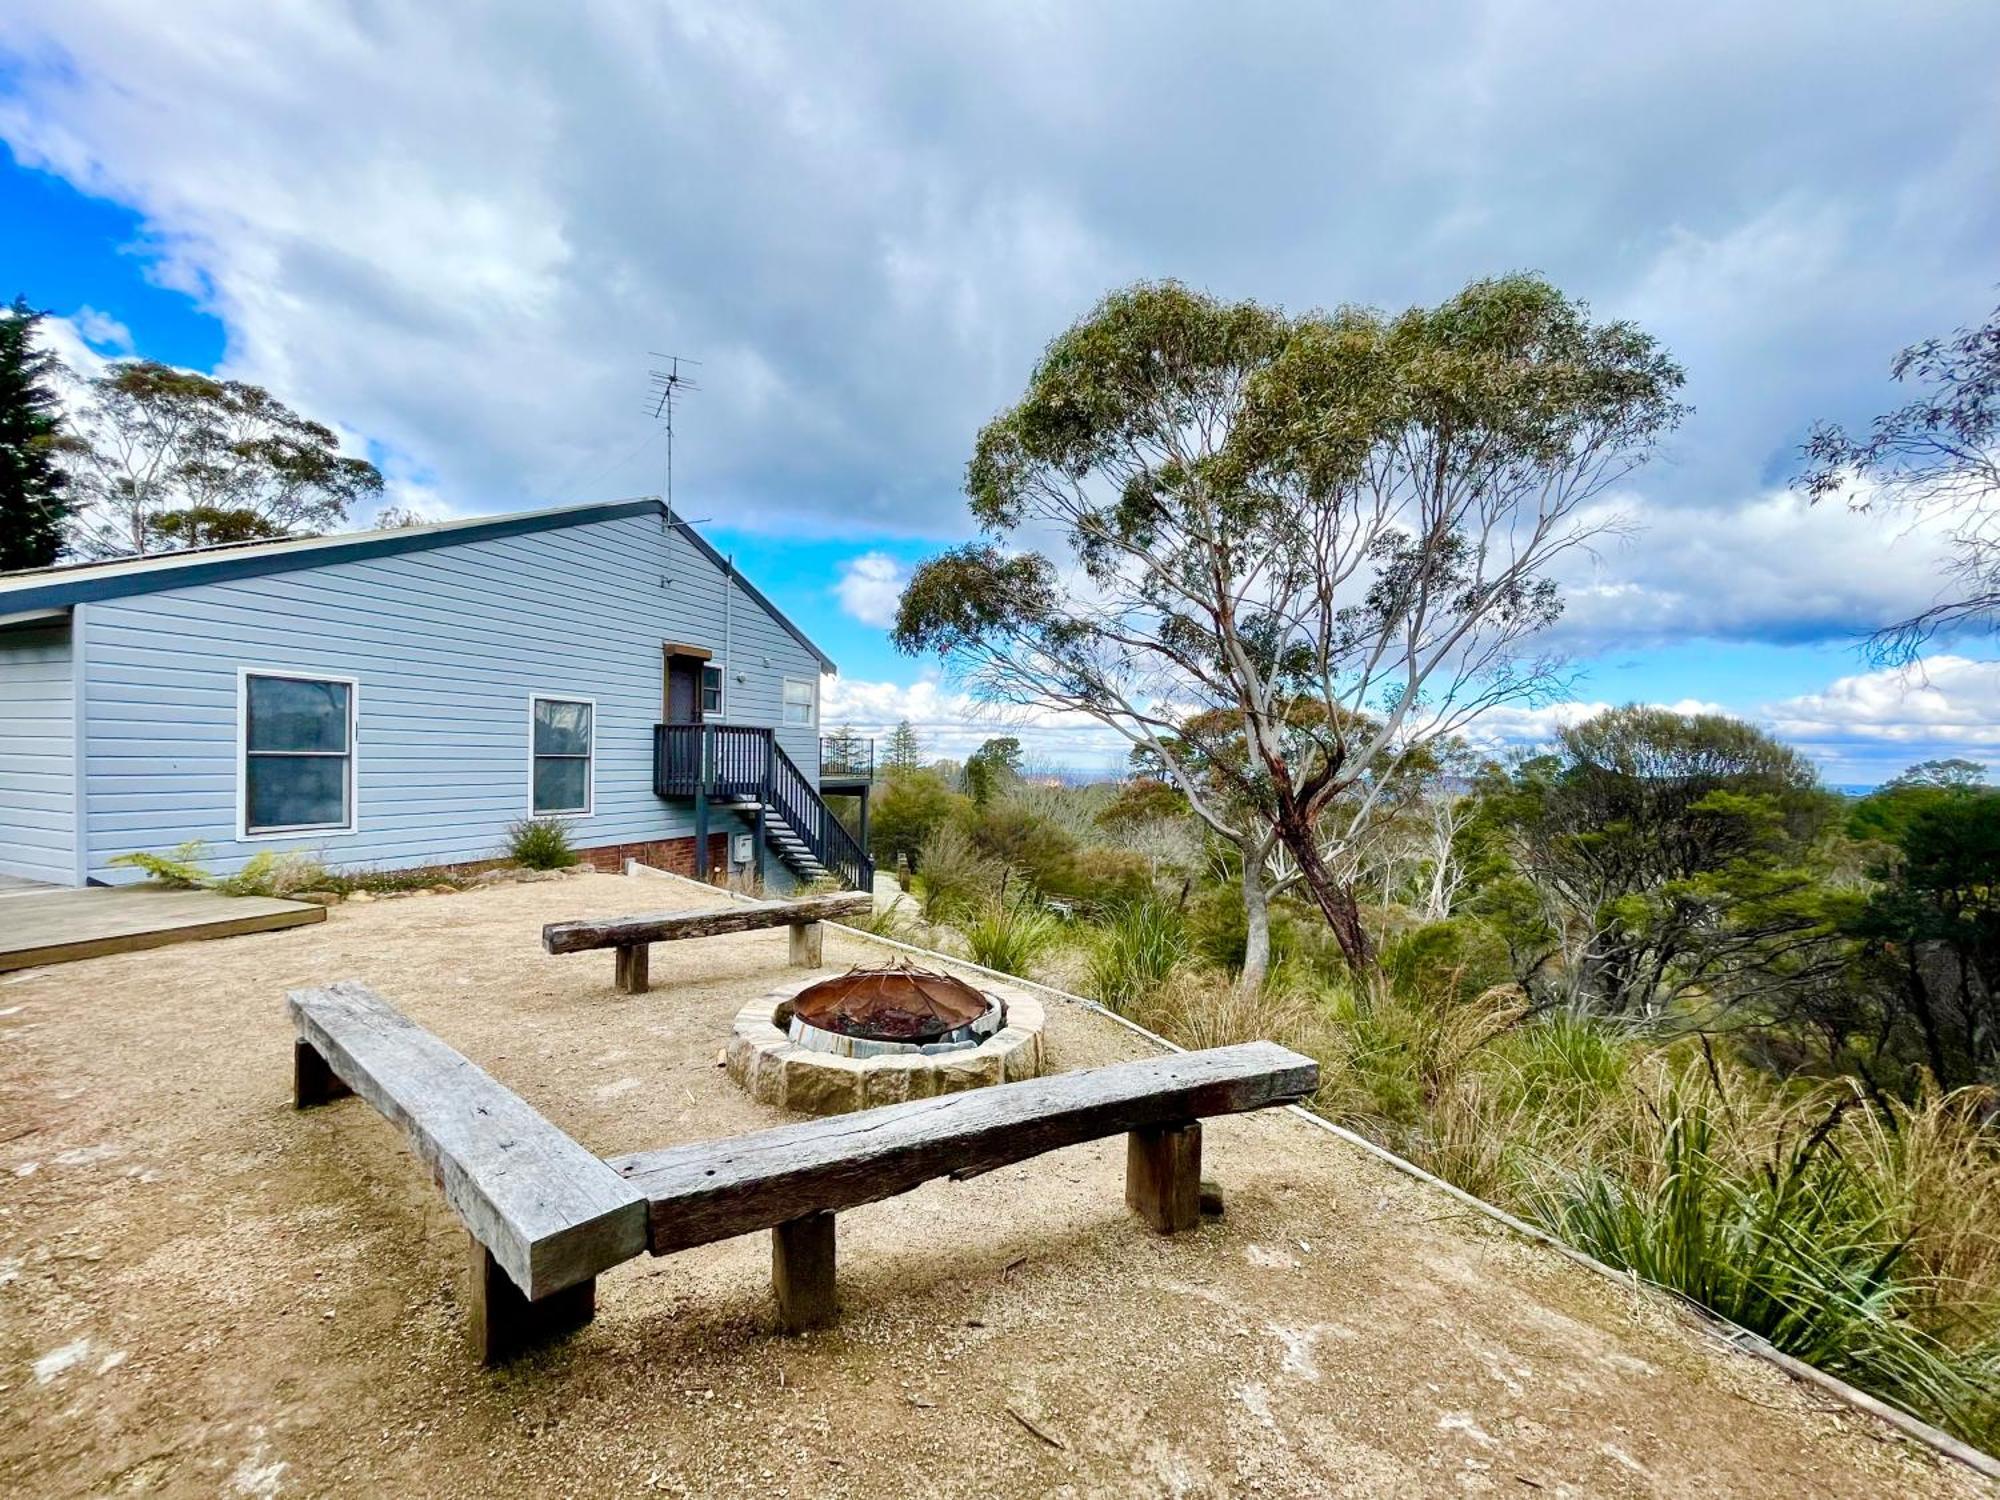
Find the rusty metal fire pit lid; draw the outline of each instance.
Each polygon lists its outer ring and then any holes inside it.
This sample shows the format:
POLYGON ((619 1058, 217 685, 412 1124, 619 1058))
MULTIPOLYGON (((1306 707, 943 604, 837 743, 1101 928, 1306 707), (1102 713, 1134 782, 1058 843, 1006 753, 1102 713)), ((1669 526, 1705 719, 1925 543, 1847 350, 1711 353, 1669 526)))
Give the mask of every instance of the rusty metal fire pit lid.
POLYGON ((992 1006, 988 997, 952 975, 899 964, 885 968, 859 969, 812 985, 799 993, 792 1002, 792 1014, 809 1025, 846 1035, 887 1041, 920 1042, 934 1040, 984 1017, 992 1006))

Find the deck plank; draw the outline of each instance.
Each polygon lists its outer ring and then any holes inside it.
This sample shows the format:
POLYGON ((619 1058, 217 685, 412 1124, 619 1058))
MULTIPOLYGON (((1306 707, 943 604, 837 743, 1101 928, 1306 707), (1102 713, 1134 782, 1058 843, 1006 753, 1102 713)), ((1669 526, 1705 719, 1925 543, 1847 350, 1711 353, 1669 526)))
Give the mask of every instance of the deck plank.
POLYGON ((10 895, 0 910, 0 971, 54 964, 180 943, 286 928, 324 921, 326 909, 313 903, 252 896, 235 897, 208 890, 176 890, 150 886, 55 889, 10 895))

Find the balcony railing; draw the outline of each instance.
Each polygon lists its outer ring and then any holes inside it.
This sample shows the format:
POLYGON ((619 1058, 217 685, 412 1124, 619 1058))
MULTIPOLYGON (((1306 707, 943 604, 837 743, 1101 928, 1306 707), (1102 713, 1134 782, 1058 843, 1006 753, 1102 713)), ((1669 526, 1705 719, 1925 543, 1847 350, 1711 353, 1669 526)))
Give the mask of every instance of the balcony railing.
POLYGON ((663 797, 708 797, 724 803, 759 803, 786 823, 824 867, 853 889, 871 890, 874 870, 865 850, 831 812, 817 790, 766 727, 662 724, 655 726, 654 775, 655 793, 663 797))
POLYGON ((821 780, 872 781, 874 776, 874 742, 873 738, 823 737, 819 740, 821 780))

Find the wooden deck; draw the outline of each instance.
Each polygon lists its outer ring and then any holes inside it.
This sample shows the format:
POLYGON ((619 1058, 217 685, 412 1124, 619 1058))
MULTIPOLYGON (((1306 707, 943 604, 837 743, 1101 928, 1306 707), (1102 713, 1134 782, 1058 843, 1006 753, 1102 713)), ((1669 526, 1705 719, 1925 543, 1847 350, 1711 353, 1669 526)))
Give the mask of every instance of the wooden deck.
POLYGON ((327 911, 316 904, 259 897, 232 897, 209 891, 136 887, 58 888, 10 892, 0 904, 0 971, 46 965, 196 940, 232 936, 324 921, 327 911))

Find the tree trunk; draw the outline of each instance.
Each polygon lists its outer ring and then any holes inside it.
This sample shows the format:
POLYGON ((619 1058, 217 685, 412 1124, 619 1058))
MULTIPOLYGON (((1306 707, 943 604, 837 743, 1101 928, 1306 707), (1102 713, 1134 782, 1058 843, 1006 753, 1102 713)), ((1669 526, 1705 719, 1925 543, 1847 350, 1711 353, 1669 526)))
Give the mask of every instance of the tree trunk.
POLYGON ((1370 977, 1376 969, 1375 947, 1365 928, 1352 882, 1337 880, 1325 865, 1310 827, 1281 817, 1277 825, 1278 836, 1297 862, 1301 881, 1307 886, 1333 932, 1350 971, 1358 978, 1370 977))
POLYGON ((1241 885, 1246 918, 1246 936, 1243 964, 1238 983, 1240 991, 1247 996, 1255 995, 1261 988, 1268 973, 1270 958, 1270 931, 1267 893, 1265 887, 1261 852, 1244 849, 1241 885))

